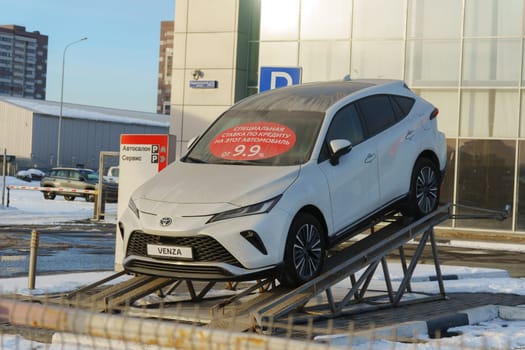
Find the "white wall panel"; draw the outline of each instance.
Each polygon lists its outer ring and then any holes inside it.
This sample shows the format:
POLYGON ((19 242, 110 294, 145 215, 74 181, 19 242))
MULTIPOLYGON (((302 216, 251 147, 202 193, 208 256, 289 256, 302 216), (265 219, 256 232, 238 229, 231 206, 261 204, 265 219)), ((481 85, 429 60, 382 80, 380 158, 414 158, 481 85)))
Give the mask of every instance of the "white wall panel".
POLYGON ((261 42, 259 50, 259 66, 297 66, 298 62, 298 42, 261 42))
POLYGON ((231 33, 189 33, 187 39, 186 68, 232 68, 235 60, 235 49, 234 45, 235 41, 235 35, 232 31, 231 33))
POLYGON ((235 30, 236 24, 236 0, 223 0, 219 1, 199 0, 189 0, 188 23, 188 32, 231 32, 235 30))

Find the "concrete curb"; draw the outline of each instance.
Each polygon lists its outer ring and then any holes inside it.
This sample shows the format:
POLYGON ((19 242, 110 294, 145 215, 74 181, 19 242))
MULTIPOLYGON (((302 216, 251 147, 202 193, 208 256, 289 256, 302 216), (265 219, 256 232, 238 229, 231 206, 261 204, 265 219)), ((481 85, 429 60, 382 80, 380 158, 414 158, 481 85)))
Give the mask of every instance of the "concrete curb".
POLYGON ((332 346, 355 346, 375 340, 380 339, 386 339, 395 341, 410 338, 421 338, 426 337, 433 338, 437 336, 447 336, 450 328, 477 324, 497 318, 512 321, 525 321, 525 305, 513 306, 486 305, 442 316, 424 321, 418 321, 402 323, 391 326, 383 327, 371 330, 356 332, 351 335, 346 335, 326 336, 316 337, 315 340, 328 343, 332 346))
MULTIPOLYGON (((508 272, 504 270, 496 270, 492 271, 468 272, 456 274, 443 274, 442 277, 444 281, 457 280, 473 279, 492 278, 509 278, 508 272)), ((413 276, 411 280, 412 283, 423 282, 432 282, 437 281, 437 276, 433 275, 429 275, 427 276, 413 276)), ((393 278, 392 281, 401 281, 403 278, 393 278)))

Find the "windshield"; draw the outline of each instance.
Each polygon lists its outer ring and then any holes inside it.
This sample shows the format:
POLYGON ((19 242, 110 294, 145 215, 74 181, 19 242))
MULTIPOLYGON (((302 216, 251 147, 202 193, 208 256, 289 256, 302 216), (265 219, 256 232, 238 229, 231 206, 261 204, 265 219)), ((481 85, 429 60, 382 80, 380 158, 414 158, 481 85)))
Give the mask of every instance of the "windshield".
POLYGON ((226 112, 208 129, 198 142, 182 160, 186 162, 222 164, 273 165, 292 165, 303 164, 309 159, 325 113, 308 111, 293 111, 273 110, 269 111, 255 110, 237 110, 233 109, 226 112))
POLYGON ((86 181, 91 182, 98 182, 98 175, 96 172, 88 170, 80 170, 80 172, 85 179, 86 177, 86 181))

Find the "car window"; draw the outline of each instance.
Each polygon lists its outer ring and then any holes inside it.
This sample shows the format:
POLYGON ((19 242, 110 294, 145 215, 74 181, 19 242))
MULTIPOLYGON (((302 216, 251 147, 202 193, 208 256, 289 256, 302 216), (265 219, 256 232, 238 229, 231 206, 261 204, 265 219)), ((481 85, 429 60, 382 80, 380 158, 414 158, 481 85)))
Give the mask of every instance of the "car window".
POLYGON ((69 171, 67 170, 57 170, 56 175, 57 177, 61 177, 66 178, 69 176, 69 171))
POLYGON ((338 111, 334 117, 328 130, 326 140, 329 141, 337 139, 347 139, 355 146, 364 140, 365 136, 362 124, 356 108, 354 104, 350 104, 338 111))
POLYGON ((404 96, 400 96, 394 95, 392 97, 394 101, 400 108, 404 114, 404 116, 408 115, 408 114, 412 108, 415 102, 416 101, 412 98, 404 96))
POLYGON ((244 165, 295 165, 305 163, 310 157, 318 135, 325 113, 309 111, 233 109, 226 112, 216 120, 182 160, 186 162, 221 164, 244 165))
POLYGON ((71 179, 76 180, 80 180, 80 173, 77 171, 71 171, 70 174, 71 179))
POLYGON ((365 138, 365 132, 355 104, 350 104, 340 109, 335 115, 327 132, 325 140, 318 161, 321 162, 327 160, 329 157, 329 142, 338 139, 345 139, 350 141, 354 145, 361 143, 365 138))
POLYGON ((98 182, 98 175, 96 172, 89 170, 79 170, 80 174, 84 177, 86 181, 91 182, 98 182))
POLYGON ((398 121, 404 118, 407 114, 408 113, 405 113, 399 104, 394 100, 394 96, 390 96, 391 107, 392 107, 395 116, 398 121))
POLYGON ((364 118, 370 136, 376 135, 392 125, 398 120, 395 115, 388 95, 374 95, 362 99, 357 102, 360 110, 364 118))

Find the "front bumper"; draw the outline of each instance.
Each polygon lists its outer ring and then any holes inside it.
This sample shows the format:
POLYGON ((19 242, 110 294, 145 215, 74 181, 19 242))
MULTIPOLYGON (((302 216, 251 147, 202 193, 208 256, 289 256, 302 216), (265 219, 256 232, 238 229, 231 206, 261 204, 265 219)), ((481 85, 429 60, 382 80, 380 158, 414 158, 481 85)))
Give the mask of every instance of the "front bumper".
MULTIPOLYGON (((291 218, 288 214, 274 207, 269 213, 235 218, 206 224, 209 217, 197 218, 174 217, 174 227, 169 230, 144 224, 148 219, 139 221, 129 209, 126 210, 119 225, 122 231, 125 249, 124 268, 130 272, 183 279, 228 281, 239 280, 250 280, 270 276, 278 270, 283 259, 284 246, 291 218), (172 247, 190 247, 192 251, 192 260, 185 260, 180 258, 148 256, 148 245, 172 247), (255 240, 253 234, 245 235, 248 231, 257 233, 255 240)), ((158 222, 158 217, 148 223, 158 222)))

